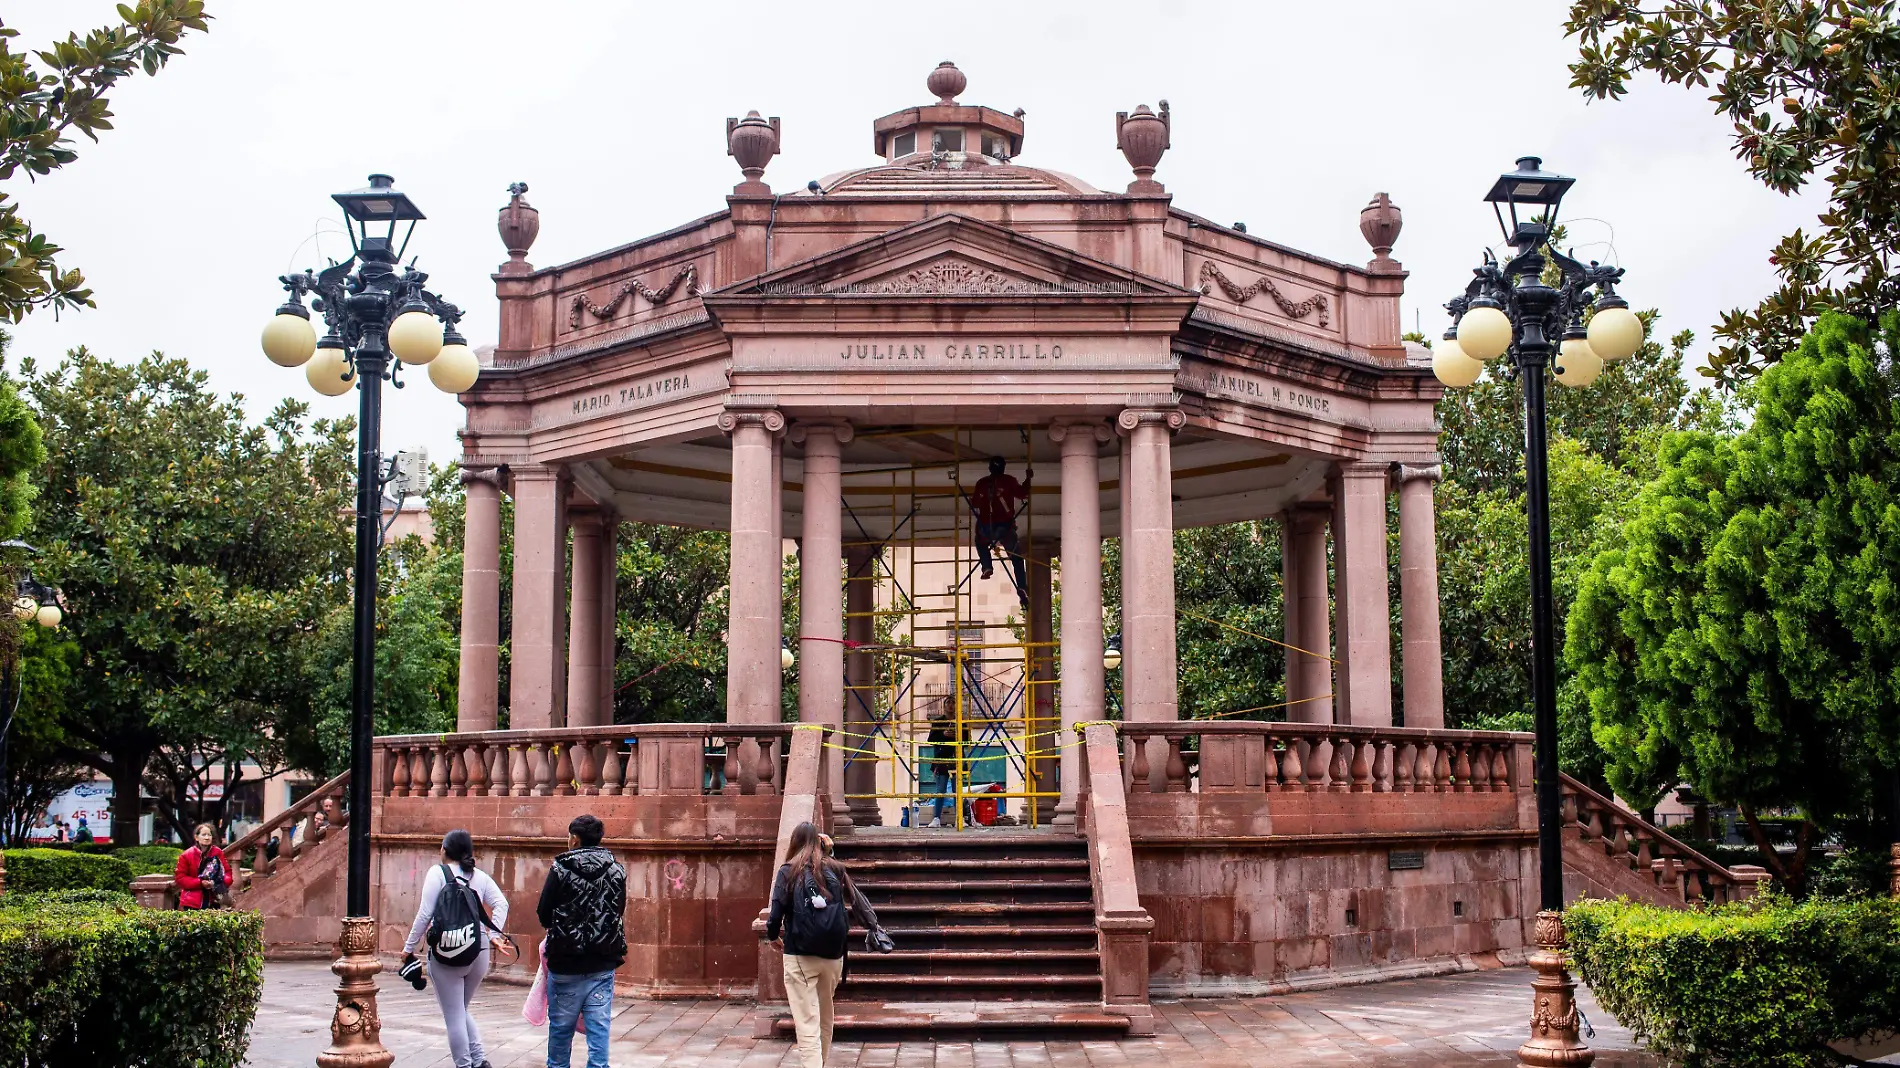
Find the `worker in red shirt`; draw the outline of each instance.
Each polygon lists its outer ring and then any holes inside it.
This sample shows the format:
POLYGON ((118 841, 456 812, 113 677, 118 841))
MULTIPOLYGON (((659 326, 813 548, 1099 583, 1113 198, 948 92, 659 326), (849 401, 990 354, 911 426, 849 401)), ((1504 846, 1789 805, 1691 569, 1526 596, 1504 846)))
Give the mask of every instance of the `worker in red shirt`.
POLYGON ((978 481, 968 499, 975 519, 975 541, 981 564, 981 578, 986 579, 993 577, 992 548, 999 545, 1009 554, 1020 602, 1027 607, 1027 588, 1025 570, 1015 523, 1018 506, 1029 499, 1029 482, 1033 480, 1033 471, 1029 472, 1022 483, 1005 472, 1006 462, 1001 456, 989 459, 990 474, 978 481))

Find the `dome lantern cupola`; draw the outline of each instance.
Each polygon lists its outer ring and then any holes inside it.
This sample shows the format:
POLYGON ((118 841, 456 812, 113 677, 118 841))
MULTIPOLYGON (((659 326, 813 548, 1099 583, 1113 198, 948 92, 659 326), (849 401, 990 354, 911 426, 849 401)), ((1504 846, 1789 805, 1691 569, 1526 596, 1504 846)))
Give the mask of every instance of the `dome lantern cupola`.
POLYGON ((925 85, 937 102, 890 114, 874 121, 874 151, 888 162, 897 163, 916 156, 919 163, 935 158, 945 166, 958 167, 1006 163, 1021 152, 1024 126, 1020 108, 1012 116, 987 107, 961 105, 955 99, 967 86, 967 77, 947 59, 931 72, 925 85))

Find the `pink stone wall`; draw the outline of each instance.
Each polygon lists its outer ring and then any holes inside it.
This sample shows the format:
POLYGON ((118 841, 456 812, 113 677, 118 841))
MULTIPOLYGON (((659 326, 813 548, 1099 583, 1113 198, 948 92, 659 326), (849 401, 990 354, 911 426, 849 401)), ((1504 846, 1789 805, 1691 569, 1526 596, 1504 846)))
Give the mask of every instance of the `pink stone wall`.
POLYGON ((532 980, 542 933, 534 909, 553 857, 565 847, 567 822, 582 812, 592 812, 606 823, 608 845, 628 871, 628 901, 625 919, 630 952, 616 979, 624 992, 659 997, 749 996, 756 985, 758 949, 749 925, 768 897, 781 798, 770 796, 653 796, 453 797, 386 797, 377 801, 376 866, 371 904, 379 922, 379 950, 387 959, 397 956, 418 906, 421 881, 428 867, 440 862, 439 841, 446 828, 462 827, 475 837, 478 865, 494 877, 511 904, 507 928, 523 949, 520 960, 497 974, 524 982, 532 980))
POLYGON ((1522 958, 1526 894, 1536 893, 1529 839, 1465 840, 1449 835, 1431 840, 1306 845, 1282 839, 1219 840, 1162 844, 1134 841, 1140 900, 1156 922, 1150 941, 1151 989, 1156 996, 1278 992, 1373 979, 1490 967, 1522 958), (1389 870, 1389 850, 1423 850, 1422 869, 1389 870))

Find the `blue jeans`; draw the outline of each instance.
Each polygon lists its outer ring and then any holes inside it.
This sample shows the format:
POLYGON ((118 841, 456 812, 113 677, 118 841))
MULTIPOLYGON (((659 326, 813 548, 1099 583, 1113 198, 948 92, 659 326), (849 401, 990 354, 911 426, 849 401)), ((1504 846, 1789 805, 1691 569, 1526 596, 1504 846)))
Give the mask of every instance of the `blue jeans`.
POLYGON ((549 972, 548 1007, 549 1035, 547 1068, 569 1068, 571 1049, 577 1018, 584 1020, 588 1051, 587 1068, 609 1068, 608 1043, 613 991, 614 970, 596 973, 568 975, 549 972))

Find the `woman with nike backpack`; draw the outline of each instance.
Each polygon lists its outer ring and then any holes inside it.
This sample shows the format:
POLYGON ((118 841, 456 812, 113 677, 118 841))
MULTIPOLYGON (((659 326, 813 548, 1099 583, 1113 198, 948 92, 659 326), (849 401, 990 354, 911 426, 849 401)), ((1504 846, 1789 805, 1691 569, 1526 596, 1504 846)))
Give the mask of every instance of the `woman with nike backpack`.
POLYGON ((784 980, 803 1068, 823 1068, 832 1046, 834 993, 843 978, 851 918, 854 914, 865 929, 867 947, 887 954, 895 946, 879 924, 875 912, 842 865, 830 856, 829 839, 810 822, 798 824, 791 835, 787 862, 779 869, 773 885, 765 937, 769 942, 782 939, 784 980))
POLYGON ((491 876, 475 867, 472 837, 465 829, 450 830, 441 843, 443 863, 432 867, 424 879, 420 904, 405 945, 400 975, 420 989, 427 983, 414 950, 427 939, 430 975, 435 979, 435 996, 443 1016, 455 1068, 490 1068, 480 1034, 468 1006, 491 965, 491 934, 505 948, 513 945, 503 931, 508 913, 508 902, 491 876))

